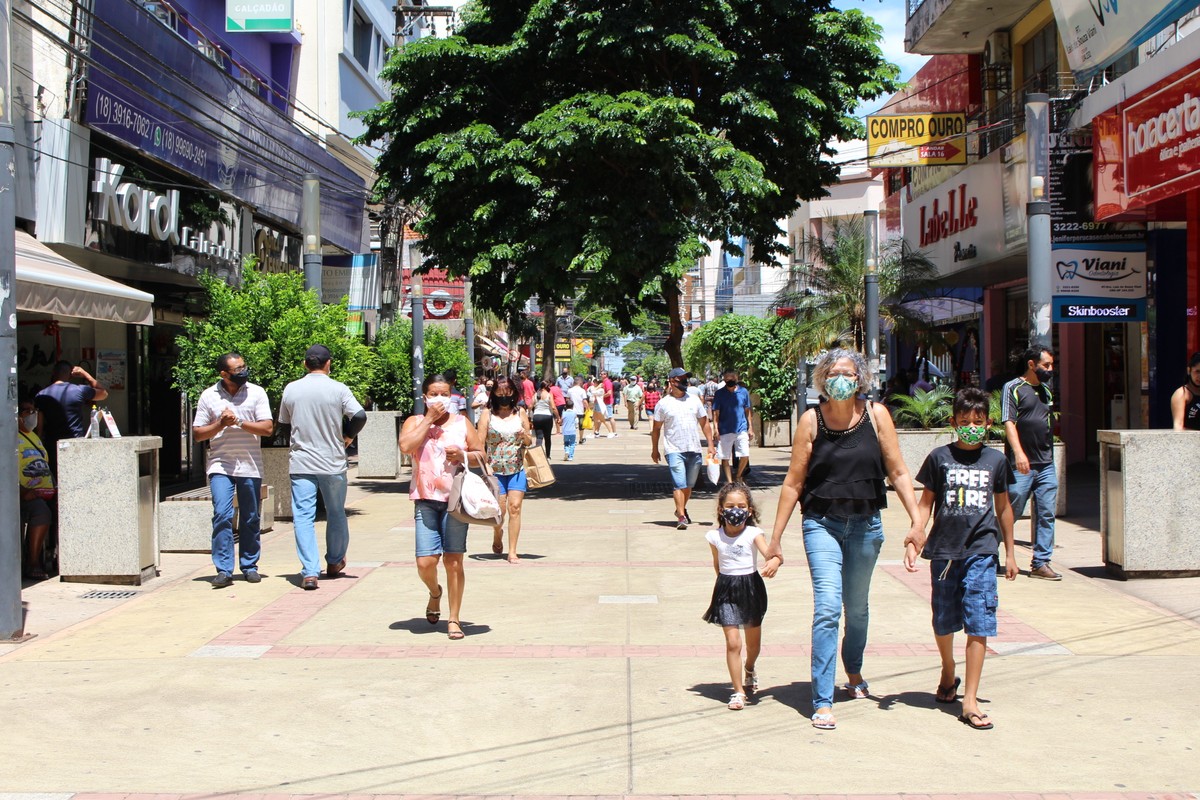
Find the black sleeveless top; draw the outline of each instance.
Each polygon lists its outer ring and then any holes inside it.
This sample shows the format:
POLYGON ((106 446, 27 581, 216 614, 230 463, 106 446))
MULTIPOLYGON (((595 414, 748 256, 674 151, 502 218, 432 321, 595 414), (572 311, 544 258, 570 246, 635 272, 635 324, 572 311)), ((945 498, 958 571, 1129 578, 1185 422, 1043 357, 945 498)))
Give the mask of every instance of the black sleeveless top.
POLYGON ((1185 383, 1184 387, 1187 391, 1189 401, 1185 404, 1184 417, 1184 428, 1187 430, 1200 431, 1200 396, 1195 393, 1185 383))
POLYGON ((812 443, 812 450, 801 498, 802 510, 816 515, 843 517, 872 515, 886 506, 885 472, 879 440, 866 408, 857 424, 845 431, 831 430, 826 426, 820 405, 816 409, 818 432, 812 443))

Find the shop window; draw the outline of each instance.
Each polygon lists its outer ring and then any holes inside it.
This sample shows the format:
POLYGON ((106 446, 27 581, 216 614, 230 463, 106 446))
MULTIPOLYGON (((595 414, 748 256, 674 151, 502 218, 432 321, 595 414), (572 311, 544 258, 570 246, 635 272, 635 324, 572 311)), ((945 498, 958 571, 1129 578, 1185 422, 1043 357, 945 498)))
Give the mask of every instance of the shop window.
POLYGON ((1058 41, 1057 24, 1051 23, 1041 29, 1023 44, 1022 82, 1027 91, 1049 91, 1057 80, 1058 65, 1058 41))
POLYGON ((353 14, 352 49, 353 58, 366 70, 371 71, 371 60, 372 38, 374 31, 372 24, 356 9, 353 14))

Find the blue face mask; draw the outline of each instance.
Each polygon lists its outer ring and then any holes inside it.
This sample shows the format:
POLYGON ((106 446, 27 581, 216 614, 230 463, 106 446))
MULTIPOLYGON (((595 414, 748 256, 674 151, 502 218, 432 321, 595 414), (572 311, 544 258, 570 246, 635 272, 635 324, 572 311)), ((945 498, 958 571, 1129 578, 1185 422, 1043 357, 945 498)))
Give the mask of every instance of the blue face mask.
POLYGON ((837 375, 827 381, 825 387, 827 396, 832 400, 841 401, 849 399, 855 396, 858 391, 858 381, 847 376, 843 375, 837 375))

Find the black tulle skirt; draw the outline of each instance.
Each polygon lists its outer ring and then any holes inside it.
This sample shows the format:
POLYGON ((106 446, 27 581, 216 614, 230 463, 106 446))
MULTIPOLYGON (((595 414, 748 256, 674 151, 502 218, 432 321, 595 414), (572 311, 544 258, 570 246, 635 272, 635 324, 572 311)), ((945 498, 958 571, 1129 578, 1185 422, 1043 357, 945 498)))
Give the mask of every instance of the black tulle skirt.
POLYGON ((767 593, 764 581, 758 571, 743 575, 718 575, 709 607, 702 617, 706 622, 723 626, 760 626, 767 610, 767 593))

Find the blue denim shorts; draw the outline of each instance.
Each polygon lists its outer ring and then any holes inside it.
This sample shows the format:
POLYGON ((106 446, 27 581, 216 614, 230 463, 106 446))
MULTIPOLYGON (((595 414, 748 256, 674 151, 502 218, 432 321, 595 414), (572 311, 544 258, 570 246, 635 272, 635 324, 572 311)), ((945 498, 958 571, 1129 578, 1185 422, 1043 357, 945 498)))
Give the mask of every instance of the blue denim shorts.
POLYGON ((423 500, 416 500, 415 505, 415 555, 419 557, 440 555, 444 553, 459 554, 466 552, 466 544, 468 524, 449 515, 447 502, 423 500))
POLYGON ((499 485, 499 491, 501 496, 505 495, 510 491, 527 492, 528 488, 526 471, 523 469, 518 472, 510 475, 495 475, 499 485))
POLYGON ((699 474, 703 456, 697 452, 666 453, 666 462, 670 470, 674 488, 676 490, 691 489, 695 484, 699 474))
POLYGON ((998 605, 997 578, 997 554, 973 556, 959 560, 934 559, 930 563, 931 577, 933 625, 935 635, 942 636, 962 630, 969 636, 988 637, 997 635, 996 613, 998 605))

